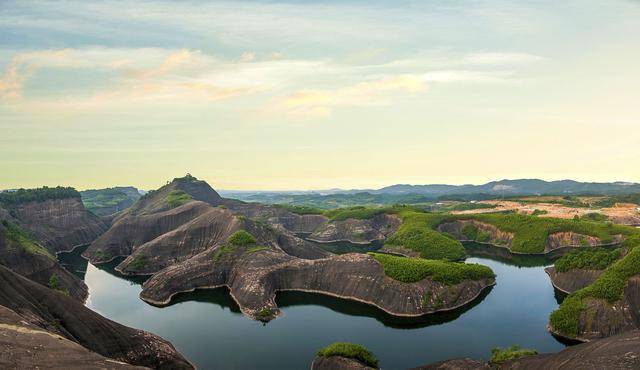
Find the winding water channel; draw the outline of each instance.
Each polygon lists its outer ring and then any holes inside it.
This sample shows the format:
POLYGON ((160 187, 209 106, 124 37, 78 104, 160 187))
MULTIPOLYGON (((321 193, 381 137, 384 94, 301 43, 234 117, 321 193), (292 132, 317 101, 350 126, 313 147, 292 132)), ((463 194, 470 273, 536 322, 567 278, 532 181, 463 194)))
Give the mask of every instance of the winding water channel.
POLYGON ((495 287, 465 309, 440 315, 432 315, 419 319, 395 319, 368 305, 324 296, 294 292, 278 293, 277 301, 284 315, 265 325, 244 317, 225 289, 210 290, 178 295, 171 306, 160 308, 149 305, 138 298, 143 280, 123 277, 113 270, 115 263, 97 266, 88 263, 79 256, 83 248, 58 256, 64 264, 84 278, 90 293, 86 306, 119 323, 153 332, 170 341, 200 369, 308 369, 317 349, 335 341, 348 341, 362 344, 375 353, 384 369, 404 369, 454 357, 488 358, 492 347, 516 344, 543 352, 556 352, 565 347, 545 330, 549 313, 558 306, 558 301, 544 267, 552 263, 543 257, 511 256, 507 253, 492 253, 491 247, 466 245, 468 252, 473 256, 466 261, 490 266, 498 277, 495 287))

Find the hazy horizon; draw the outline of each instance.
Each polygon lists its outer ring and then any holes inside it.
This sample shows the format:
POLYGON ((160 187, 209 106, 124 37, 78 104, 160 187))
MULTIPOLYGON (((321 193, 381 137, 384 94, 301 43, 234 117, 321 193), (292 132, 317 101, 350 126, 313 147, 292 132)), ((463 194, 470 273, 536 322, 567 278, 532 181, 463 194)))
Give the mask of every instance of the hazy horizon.
POLYGON ((234 190, 304 190, 377 188, 398 183, 478 184, 505 178, 571 179, 594 182, 625 181, 640 182, 640 173, 632 163, 640 163, 640 78, 638 38, 640 31, 640 2, 628 0, 598 1, 447 1, 370 2, 354 1, 149 2, 0 1, 0 132, 0 188, 67 185, 82 189, 129 185, 151 190, 188 171, 216 188, 234 190))

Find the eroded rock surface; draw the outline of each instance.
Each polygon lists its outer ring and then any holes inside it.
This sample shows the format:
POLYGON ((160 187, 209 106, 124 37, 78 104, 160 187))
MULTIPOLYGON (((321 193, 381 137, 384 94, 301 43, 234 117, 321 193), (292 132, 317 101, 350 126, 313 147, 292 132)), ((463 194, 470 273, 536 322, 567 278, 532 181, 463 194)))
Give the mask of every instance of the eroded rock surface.
POLYGON ((370 219, 350 219, 335 221, 329 221, 317 227, 307 239, 319 242, 325 242, 348 241, 354 243, 360 243, 364 244, 386 239, 390 235, 396 232, 401 223, 400 218, 396 215, 383 213, 375 216, 370 219))
POLYGON ((607 337, 640 328, 640 275, 636 275, 628 280, 628 282, 624 290, 622 299, 613 304, 601 299, 586 298, 582 301, 587 306, 580 317, 578 328, 578 335, 576 339, 584 341, 607 337))
POLYGON ((547 239, 545 251, 551 251, 559 248, 572 247, 593 247, 611 244, 616 244, 621 243, 624 239, 623 235, 616 235, 613 241, 605 243, 597 237, 571 232, 557 232, 549 235, 547 239))
POLYGON ((416 368, 413 370, 485 369, 515 369, 528 370, 549 369, 558 370, 562 369, 571 370, 575 369, 588 370, 616 369, 621 370, 640 368, 640 331, 635 330, 626 333, 603 339, 595 340, 591 342, 569 347, 557 353, 535 355, 491 366, 487 364, 467 359, 458 359, 440 362, 416 368))
POLYGON ((559 290, 565 293, 570 294, 591 284, 596 281, 603 271, 597 270, 574 269, 564 272, 559 272, 553 267, 548 267, 544 270, 549 276, 554 287, 559 290))
POLYGON ((180 355, 170 343, 148 332, 127 327, 105 318, 87 308, 77 301, 25 278, 0 265, 0 305, 11 310, 23 318, 26 324, 36 326, 47 332, 63 337, 105 357, 132 364, 161 369, 192 369, 191 364, 180 355))
POLYGON ((502 231, 493 225, 475 220, 455 220, 457 221, 447 222, 438 226, 438 231, 452 235, 455 238, 460 241, 473 241, 491 244, 504 247, 509 248, 514 237, 512 233, 502 231), (464 232, 465 227, 473 227, 486 236, 480 240, 471 240, 464 232))
POLYGON ((457 285, 447 286, 427 278, 415 283, 402 283, 386 276, 380 264, 371 256, 364 254, 348 254, 313 260, 303 259, 291 256, 276 247, 251 253, 241 247, 227 252, 220 258, 220 247, 216 247, 180 264, 172 266, 152 276, 143 286, 141 299, 157 305, 168 304, 174 294, 195 289, 228 286, 232 295, 244 313, 254 318, 268 320, 274 318, 279 312, 275 302, 275 293, 280 290, 295 290, 319 293, 369 303, 395 316, 417 316, 438 311, 452 309, 471 302, 485 289, 493 284, 493 280, 466 281, 457 285))
POLYGON ((105 357, 91 351, 77 343, 59 335, 46 331, 39 327, 29 323, 26 319, 6 307, 0 306, 0 369, 57 369, 61 370, 74 369, 82 370, 148 369, 148 368, 131 365, 105 357))
POLYGON ((72 198, 48 200, 40 202, 30 202, 13 206, 11 211, 12 215, 22 228, 29 230, 39 243, 52 252, 68 251, 77 246, 89 244, 107 229, 106 225, 96 216, 87 211, 82 203, 81 198, 72 198))

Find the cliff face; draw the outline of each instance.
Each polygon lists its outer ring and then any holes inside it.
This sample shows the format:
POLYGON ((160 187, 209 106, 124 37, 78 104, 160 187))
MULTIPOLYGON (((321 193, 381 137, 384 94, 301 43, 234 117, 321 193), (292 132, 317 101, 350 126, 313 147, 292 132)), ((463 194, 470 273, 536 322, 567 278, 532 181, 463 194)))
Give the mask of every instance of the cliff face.
POLYGON ((593 370, 608 369, 640 369, 640 331, 635 330, 630 332, 615 336, 569 347, 557 353, 536 355, 506 362, 492 366, 469 359, 458 359, 441 362, 416 368, 413 370, 439 370, 462 369, 515 369, 526 370, 549 369, 564 369, 568 370, 575 369, 593 370))
POLYGON ((612 336, 618 334, 640 328, 640 275, 630 278, 624 290, 622 299, 613 304, 600 299, 589 298, 583 301, 587 307, 580 317, 578 328, 578 335, 577 339, 585 341, 612 336))
POLYGON ((21 316, 7 308, 0 306, 0 362, 0 368, 7 369, 76 369, 80 370, 129 369, 148 369, 144 367, 133 366, 128 364, 104 357, 83 347, 77 343, 59 335, 46 331, 39 327, 29 323, 27 318, 21 316))
POLYGON ((27 326, 35 326, 46 332, 63 337, 103 356, 127 363, 161 369, 188 369, 193 368, 175 349, 171 344, 150 333, 124 326, 103 317, 87 308, 82 304, 68 297, 29 280, 0 265, 0 305, 20 315, 27 326))
POLYGON ((396 232, 401 222, 400 218, 396 215, 384 214, 379 214, 370 219, 351 219, 336 221, 329 221, 320 225, 313 232, 307 239, 320 242, 348 241, 354 243, 361 243, 365 244, 373 241, 386 239, 387 236, 396 232))
POLYGON ((93 263, 106 262, 117 256, 127 256, 132 253, 133 249, 181 226, 206 213, 211 207, 203 202, 193 201, 172 209, 151 214, 137 215, 128 215, 118 218, 111 228, 91 244, 91 246, 82 254, 93 263))
POLYGON ((498 246, 509 248, 514 237, 513 233, 503 232, 496 227, 490 224, 474 220, 456 220, 456 221, 444 223, 438 226, 438 231, 452 235, 455 238, 460 241, 473 241, 491 244, 498 246), (474 228, 478 230, 478 234, 482 235, 481 240, 472 239, 467 235, 465 235, 465 229, 470 227, 474 228))
POLYGON ((0 224, 0 264, 27 278, 46 286, 50 286, 50 279, 55 276, 55 283, 58 289, 68 292, 70 296, 84 302, 88 294, 88 289, 84 283, 74 275, 70 273, 59 264, 53 255, 41 246, 20 228, 15 224, 8 220, 3 220, 0 224))
POLYGON ((574 269, 564 272, 559 272, 553 267, 548 267, 544 270, 549 276, 555 288, 568 294, 572 293, 589 285, 596 281, 597 278, 601 275, 603 271, 597 270, 574 269))
MULTIPOLYGON (((565 247, 589 247, 600 246, 605 244, 597 237, 571 232, 558 232, 549 235, 547 238, 547 244, 546 251, 549 251, 565 247)), ((607 244, 614 244, 621 243, 625 238, 621 235, 616 235, 613 242, 607 244)))
POLYGON ((106 225, 96 216, 85 210, 80 198, 72 198, 48 200, 40 202, 32 202, 15 205, 10 212, 19 223, 22 228, 26 229, 44 246, 52 252, 67 251, 77 246, 89 244, 107 229, 106 225))

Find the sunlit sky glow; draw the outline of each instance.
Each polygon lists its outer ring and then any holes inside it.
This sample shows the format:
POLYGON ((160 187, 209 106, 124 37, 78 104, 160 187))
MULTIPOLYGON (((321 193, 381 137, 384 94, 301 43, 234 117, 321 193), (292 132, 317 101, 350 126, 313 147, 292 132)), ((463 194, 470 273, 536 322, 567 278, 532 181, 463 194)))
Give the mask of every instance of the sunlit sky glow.
POLYGON ((440 1, 158 2, 0 1, 0 189, 64 184, 81 189, 129 184, 148 189, 188 172, 221 189, 288 189, 373 188, 398 183, 478 183, 505 178, 573 179, 587 181, 640 181, 640 2, 631 0, 521 1, 440 1))

